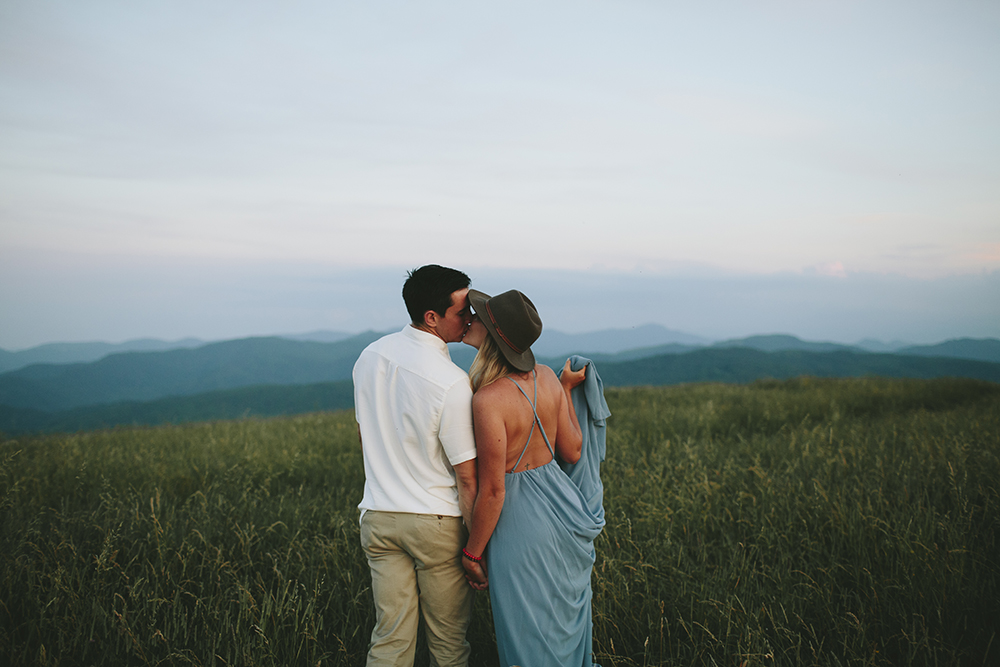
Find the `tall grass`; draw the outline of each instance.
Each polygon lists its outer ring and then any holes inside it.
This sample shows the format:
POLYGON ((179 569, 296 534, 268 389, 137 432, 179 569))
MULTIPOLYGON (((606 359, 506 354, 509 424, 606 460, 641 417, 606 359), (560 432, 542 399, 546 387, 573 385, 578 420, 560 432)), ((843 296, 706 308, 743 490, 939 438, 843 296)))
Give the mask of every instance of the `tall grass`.
POLYGON ((1000 664, 996 635, 1000 622, 1000 406, 998 386, 961 381, 795 381, 744 386, 696 386, 658 390, 612 390, 614 427, 609 428, 608 460, 603 473, 609 522, 599 552, 595 585, 596 640, 599 656, 609 664, 750 664, 889 665, 1000 664))
MULTIPOLYGON (((608 525, 598 541, 594 578, 595 649, 599 663, 610 665, 1000 665, 1000 386, 972 381, 802 380, 744 386, 709 385, 609 390, 608 458, 603 469, 608 525)), ((350 412, 148 429, 126 429, 0 442, 0 663, 18 665, 362 665, 373 618, 367 567, 358 542, 357 510, 364 477, 355 425, 350 412)), ((496 665, 487 597, 479 595, 470 634, 474 665, 496 665)))

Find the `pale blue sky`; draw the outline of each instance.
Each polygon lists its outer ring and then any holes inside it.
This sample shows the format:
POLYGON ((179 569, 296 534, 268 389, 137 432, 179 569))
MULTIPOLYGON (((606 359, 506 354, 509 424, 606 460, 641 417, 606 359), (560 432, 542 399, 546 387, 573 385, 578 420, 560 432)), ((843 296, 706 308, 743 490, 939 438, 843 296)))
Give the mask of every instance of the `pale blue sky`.
POLYGON ((996 2, 734 2, 676 3, 644 2, 440 3, 32 2, 0 2, 0 348, 16 349, 54 340, 121 340, 138 336, 215 338, 312 330, 384 328, 403 320, 397 285, 402 268, 434 261, 465 269, 492 291, 529 284, 548 304, 552 326, 573 332, 653 322, 713 338, 777 331, 849 342, 868 336, 926 342, 957 336, 1000 336, 1000 4, 996 2))

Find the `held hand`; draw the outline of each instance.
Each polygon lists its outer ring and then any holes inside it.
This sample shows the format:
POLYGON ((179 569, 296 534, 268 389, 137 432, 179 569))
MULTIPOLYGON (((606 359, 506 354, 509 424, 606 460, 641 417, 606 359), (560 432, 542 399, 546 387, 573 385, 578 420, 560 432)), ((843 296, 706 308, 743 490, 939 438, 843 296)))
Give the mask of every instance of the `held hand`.
POLYGON ((586 371, 587 365, 577 371, 571 371, 571 360, 567 359, 559 379, 565 390, 571 390, 580 384, 585 380, 586 371))
POLYGON ((477 563, 463 557, 462 561, 465 571, 465 576, 471 587, 477 591, 486 590, 488 587, 488 579, 484 562, 477 563))

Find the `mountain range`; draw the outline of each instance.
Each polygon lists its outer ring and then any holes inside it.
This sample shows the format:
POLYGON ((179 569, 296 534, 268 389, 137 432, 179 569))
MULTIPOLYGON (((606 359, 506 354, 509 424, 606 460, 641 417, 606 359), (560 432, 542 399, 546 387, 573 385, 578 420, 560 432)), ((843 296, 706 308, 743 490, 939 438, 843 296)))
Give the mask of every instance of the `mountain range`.
POLYGON ((276 337, 240 339, 208 344, 192 349, 177 349, 161 352, 126 352, 107 356, 95 362, 70 364, 37 364, 0 374, 0 406, 57 411, 88 405, 147 400, 258 385, 298 385, 349 379, 354 363, 363 348, 382 334, 367 332, 336 343, 296 341, 276 337))
MULTIPOLYGON (((667 344, 677 344, 694 347, 712 344, 709 339, 673 330, 654 324, 648 324, 624 329, 613 329, 577 334, 568 334, 555 330, 546 330, 532 348, 541 355, 557 355, 580 350, 608 353, 667 344)), ((206 345, 210 342, 194 338, 171 341, 145 338, 117 344, 102 342, 68 343, 50 343, 19 351, 0 350, 0 373, 14 370, 38 363, 53 364, 85 363, 97 361, 109 355, 127 352, 145 352, 195 348, 206 345)), ((357 335, 339 331, 320 330, 307 333, 278 335, 272 337, 301 342, 336 343, 352 338, 357 335)))
POLYGON ((174 341, 144 338, 132 340, 117 344, 101 342, 65 343, 49 343, 18 351, 9 351, 0 349, 0 373, 35 364, 57 364, 80 363, 95 361, 112 354, 127 352, 145 352, 192 348, 204 345, 207 341, 191 338, 174 341))
MULTIPOLYGON (((159 341, 131 341, 127 351, 115 352, 84 363, 35 363, 0 373, 0 431, 8 433, 42 430, 72 430, 125 423, 154 423, 230 417, 251 414, 267 415, 351 407, 350 372, 361 349, 384 333, 370 331, 355 335, 326 331, 294 336, 249 338, 198 344, 192 339, 170 343, 159 341)), ((785 334, 765 335, 709 343, 695 337, 654 326, 571 335, 552 332, 533 347, 539 360, 559 369, 568 354, 580 353, 594 360, 607 386, 671 384, 702 381, 747 382, 762 378, 785 378, 799 375, 921 377, 960 376, 1000 383, 1000 339, 957 339, 929 346, 906 346, 891 354, 870 352, 858 346, 806 341, 785 334)), ((33 349, 36 357, 46 351, 55 358, 102 351, 98 344, 82 344, 75 351, 56 344, 33 349)), ((468 369, 476 350, 459 343, 448 347, 456 363, 468 369)))
MULTIPOLYGON (((653 324, 575 334, 546 329, 533 347, 538 355, 555 356, 576 352, 596 354, 613 354, 637 350, 658 349, 668 352, 677 352, 711 346, 728 347, 749 347, 766 351, 793 349, 824 351, 843 349, 872 352, 914 354, 925 356, 952 356, 990 361, 1000 361, 1000 351, 995 339, 959 339, 946 341, 935 345, 917 346, 901 341, 886 342, 872 339, 864 339, 852 345, 804 341, 793 336, 780 334, 754 336, 717 341, 653 324)), ((215 342, 192 338, 171 341, 143 338, 115 344, 106 342, 50 343, 18 351, 0 350, 0 374, 34 364, 63 364, 92 362, 113 354, 128 352, 149 352, 196 348, 215 342)), ((277 335, 272 337, 302 342, 336 343, 360 335, 340 331, 318 330, 306 333, 277 335)))

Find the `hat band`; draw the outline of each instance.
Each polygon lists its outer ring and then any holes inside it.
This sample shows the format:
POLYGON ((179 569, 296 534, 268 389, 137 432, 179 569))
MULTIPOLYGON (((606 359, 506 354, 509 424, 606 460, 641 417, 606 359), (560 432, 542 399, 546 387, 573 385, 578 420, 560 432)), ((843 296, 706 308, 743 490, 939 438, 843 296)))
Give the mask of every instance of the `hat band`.
POLYGON ((486 309, 491 321, 495 328, 497 333, 504 342, 517 354, 522 354, 523 352, 520 348, 515 345, 505 336, 492 312, 489 301, 486 301, 486 309))

